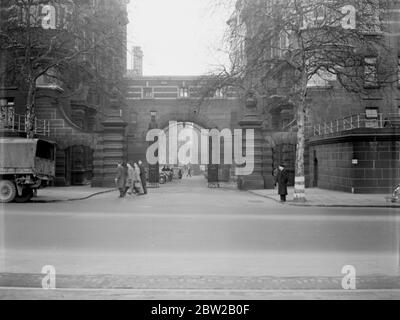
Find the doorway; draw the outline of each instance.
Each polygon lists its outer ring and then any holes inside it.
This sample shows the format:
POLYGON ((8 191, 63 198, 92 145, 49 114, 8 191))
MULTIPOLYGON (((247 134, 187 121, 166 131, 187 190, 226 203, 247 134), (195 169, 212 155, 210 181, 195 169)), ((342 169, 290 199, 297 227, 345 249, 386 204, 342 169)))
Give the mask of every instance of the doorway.
POLYGON ((319 167, 317 155, 316 151, 314 149, 314 153, 313 170, 313 186, 314 188, 318 188, 319 174, 319 167))

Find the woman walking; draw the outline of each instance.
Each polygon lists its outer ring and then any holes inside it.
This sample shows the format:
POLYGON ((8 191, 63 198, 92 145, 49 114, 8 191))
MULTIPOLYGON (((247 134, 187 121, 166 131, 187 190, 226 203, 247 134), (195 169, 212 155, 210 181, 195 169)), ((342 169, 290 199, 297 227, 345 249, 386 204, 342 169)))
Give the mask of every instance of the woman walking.
POLYGON ((127 175, 127 183, 126 185, 128 189, 128 194, 131 195, 134 193, 134 176, 135 170, 129 162, 127 165, 128 170, 127 175))

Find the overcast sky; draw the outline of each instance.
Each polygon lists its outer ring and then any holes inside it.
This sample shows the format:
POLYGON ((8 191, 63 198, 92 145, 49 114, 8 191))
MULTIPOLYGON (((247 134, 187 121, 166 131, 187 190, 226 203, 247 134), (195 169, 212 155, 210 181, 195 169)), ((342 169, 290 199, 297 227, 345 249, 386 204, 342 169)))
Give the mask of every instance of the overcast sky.
MULTIPOLYGON (((219 6, 215 4, 220 0, 130 0, 129 11, 128 44, 130 53, 133 45, 141 46, 144 53, 144 75, 198 75, 208 72, 214 66, 225 62, 227 56, 221 52, 223 37, 226 27, 226 23, 232 11, 230 5, 219 6)), ((131 57, 129 54, 129 68, 131 65, 131 57)))

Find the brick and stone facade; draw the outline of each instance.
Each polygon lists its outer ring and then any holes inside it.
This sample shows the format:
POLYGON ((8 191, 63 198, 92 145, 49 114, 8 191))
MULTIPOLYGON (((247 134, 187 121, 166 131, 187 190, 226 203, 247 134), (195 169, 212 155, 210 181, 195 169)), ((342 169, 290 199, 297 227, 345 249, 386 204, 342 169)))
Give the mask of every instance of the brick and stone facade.
MULTIPOLYGON (((357 92, 346 90, 335 77, 310 82, 307 91, 307 142, 305 156, 306 187, 313 187, 359 193, 391 193, 400 180, 399 169, 400 109, 400 7, 399 1, 387 1, 380 16, 381 29, 372 31, 367 35, 381 43, 384 48, 379 53, 363 52, 362 56, 366 59, 374 55, 377 62, 375 74, 377 81, 373 86, 368 86, 364 78, 360 79, 360 85, 357 92), (358 123, 347 129, 334 130, 334 134, 322 131, 315 134, 314 127, 319 125, 323 128, 325 124, 338 127, 343 124, 343 119, 355 115, 358 123), (378 119, 369 122, 366 115, 371 112, 376 112, 378 119)), ((288 93, 293 92, 291 69, 279 75, 257 82, 257 76, 253 76, 253 82, 258 83, 260 95, 264 96, 262 106, 264 145, 264 157, 263 174, 265 178, 281 162, 285 164, 291 174, 291 184, 293 182, 295 154, 297 141, 290 134, 297 135, 297 127, 295 105, 290 103, 288 93), (265 160, 272 153, 272 165, 265 160)), ((247 2, 237 1, 236 15, 229 21, 232 28, 237 28, 236 21, 243 19, 242 23, 247 26, 249 39, 256 27, 259 17, 246 8, 247 2)), ((236 45, 232 50, 240 55, 239 60, 246 64, 253 52, 247 52, 236 45)), ((263 49, 274 56, 275 47, 263 49)), ((359 65, 365 74, 365 60, 359 65)), ((273 59, 283 59, 278 53, 273 59)), ((360 52, 364 49, 356 48, 360 52)))
MULTIPOLYGON (((151 119, 153 114, 160 129, 166 129, 171 121, 194 123, 198 128, 223 130, 239 128, 239 122, 243 114, 244 104, 234 92, 227 92, 203 100, 200 92, 199 77, 175 76, 146 76, 144 77, 131 77, 126 80, 127 100, 128 106, 125 111, 124 119, 127 119, 127 156, 130 161, 146 161, 146 153, 148 145, 146 137, 151 119)), ((219 178, 223 180, 229 180, 231 173, 231 166, 220 166, 219 173, 219 178)))
MULTIPOLYGON (((79 63, 90 62, 91 77, 84 73, 74 72, 63 74, 63 83, 50 77, 40 77, 36 83, 36 98, 35 103, 36 117, 41 120, 48 120, 50 124, 50 139, 57 143, 56 171, 55 184, 60 186, 89 184, 94 179, 96 185, 110 186, 110 176, 115 174, 116 163, 124 160, 124 153, 115 153, 115 149, 109 145, 111 137, 109 123, 115 120, 115 111, 112 107, 118 105, 117 114, 121 121, 120 110, 124 108, 124 97, 120 94, 118 103, 111 103, 115 91, 123 92, 121 85, 123 77, 126 73, 127 55, 126 49, 127 35, 126 25, 127 19, 127 0, 118 0, 114 1, 79 1, 81 15, 96 11, 118 14, 119 20, 109 22, 115 29, 112 39, 104 47, 98 46, 93 50, 79 56, 79 63), (107 45, 113 48, 112 53, 107 45)), ((0 88, 0 98, 5 98, 13 102, 13 113, 23 115, 26 111, 26 92, 11 81, 14 77, 2 77, 0 88)), ((84 41, 74 43, 79 49, 92 44, 102 31, 88 24, 87 29, 81 30, 84 41)), ((0 69, 4 71, 11 63, 8 50, 0 50, 1 58, 0 69)), ((125 136, 124 125, 120 127, 122 141, 117 142, 122 144, 121 148, 125 150, 125 136)), ((67 45, 60 51, 67 54, 71 48, 67 45)), ((43 30, 43 39, 49 30, 43 30)))
POLYGON ((399 183, 400 173, 400 141, 398 133, 396 129, 372 130, 359 129, 350 131, 345 135, 341 134, 320 138, 314 138, 309 141, 309 146, 308 150, 309 158, 309 186, 341 191, 357 193, 391 193, 395 187, 399 183))

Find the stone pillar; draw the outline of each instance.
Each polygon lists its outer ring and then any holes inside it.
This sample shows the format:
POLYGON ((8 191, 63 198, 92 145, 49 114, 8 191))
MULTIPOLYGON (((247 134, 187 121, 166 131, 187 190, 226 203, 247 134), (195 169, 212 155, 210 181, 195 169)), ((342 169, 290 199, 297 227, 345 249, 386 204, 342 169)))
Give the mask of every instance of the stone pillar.
POLYGON ((93 157, 93 170, 92 187, 102 187, 103 185, 103 177, 104 171, 103 164, 104 166, 103 150, 103 140, 102 133, 103 135, 102 131, 98 136, 96 140, 94 152, 93 157))
POLYGON ((126 160, 126 149, 125 128, 128 124, 122 120, 121 112, 115 101, 113 100, 110 114, 104 122, 102 122, 103 132, 101 142, 101 147, 98 146, 96 157, 97 164, 96 171, 97 176, 93 185, 110 188, 115 186, 115 179, 117 164, 126 160), (102 171, 100 168, 102 165, 102 171))
MULTIPOLYGON (((263 154, 262 146, 263 142, 262 129, 262 122, 261 116, 257 109, 257 101, 253 93, 250 92, 246 101, 246 108, 244 118, 238 123, 243 131, 243 155, 246 151, 246 143, 253 143, 250 141, 246 141, 246 129, 254 129, 254 154, 249 157, 253 157, 254 165, 254 170, 252 174, 244 176, 240 176, 238 180, 238 188, 245 190, 251 190, 264 189, 264 180, 262 174, 262 152, 263 154)), ((250 155, 246 155, 247 157, 250 155)))

